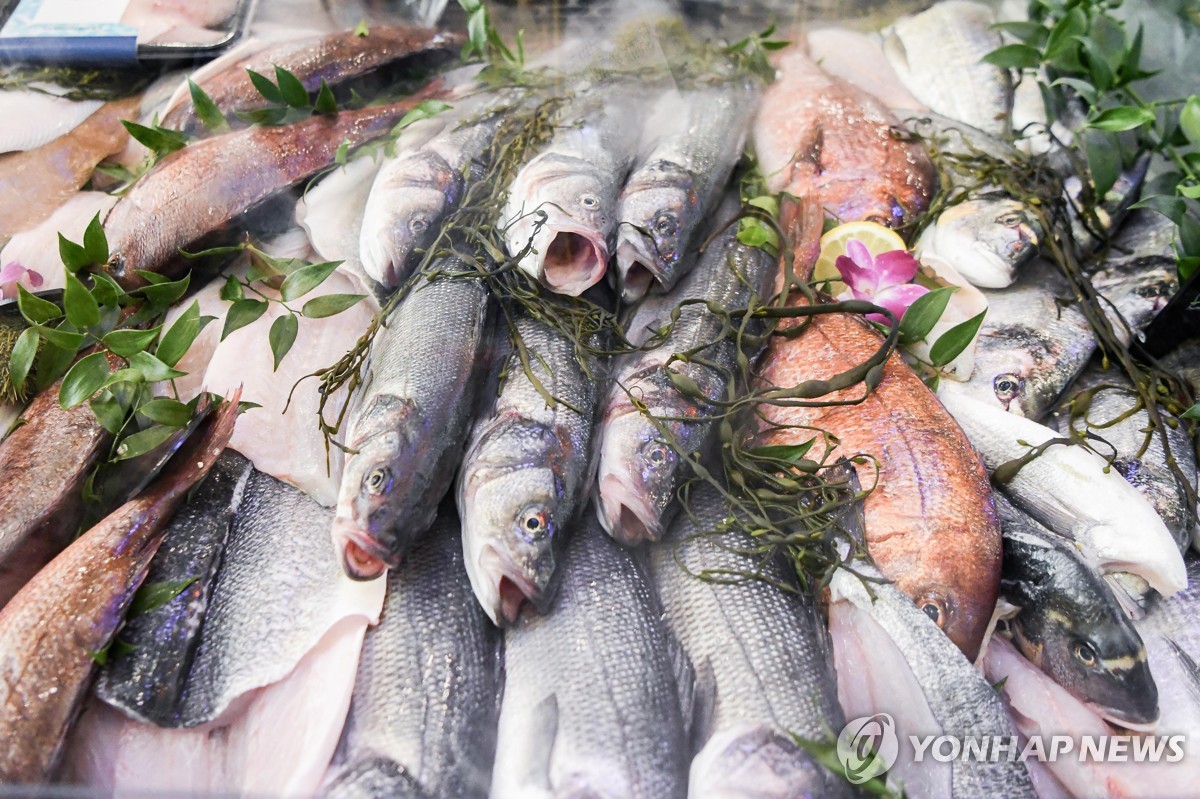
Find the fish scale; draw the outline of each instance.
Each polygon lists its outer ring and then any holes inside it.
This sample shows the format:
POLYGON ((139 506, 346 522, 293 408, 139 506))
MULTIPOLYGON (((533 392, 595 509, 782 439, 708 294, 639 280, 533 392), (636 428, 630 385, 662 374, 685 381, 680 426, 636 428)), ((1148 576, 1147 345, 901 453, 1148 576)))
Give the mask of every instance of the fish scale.
POLYGON ((653 581, 663 604, 666 623, 689 659, 696 676, 691 738, 699 752, 690 772, 690 792, 729 790, 729 774, 761 786, 757 796, 791 797, 801 790, 813 796, 851 796, 847 784, 822 768, 790 740, 791 735, 816 741, 844 725, 823 624, 810 595, 801 590, 779 560, 750 556, 755 544, 743 532, 711 533, 728 517, 728 510, 717 491, 705 485, 689 494, 689 515, 679 517, 664 541, 652 546, 650 559, 653 581), (704 572, 746 576, 736 583, 702 578, 704 572))
POLYGON ((684 729, 667 638, 658 607, 640 567, 585 514, 585 521, 569 542, 562 567, 564 578, 555 603, 545 617, 526 612, 505 637, 505 681, 491 799, 587 795, 666 799, 685 796, 687 756, 684 729))

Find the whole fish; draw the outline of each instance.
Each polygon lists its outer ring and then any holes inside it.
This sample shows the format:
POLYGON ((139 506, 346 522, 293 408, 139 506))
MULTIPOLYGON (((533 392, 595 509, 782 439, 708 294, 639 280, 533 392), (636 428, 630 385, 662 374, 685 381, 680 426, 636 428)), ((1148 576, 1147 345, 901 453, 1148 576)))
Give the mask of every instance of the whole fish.
POLYGON ((610 238, 617 227, 617 197, 635 160, 639 137, 629 133, 641 129, 641 120, 629 86, 591 85, 557 115, 555 133, 544 147, 521 168, 511 186, 498 225, 503 231, 509 255, 518 259, 518 266, 555 292, 576 297, 603 278, 611 250, 610 238))
POLYGON ((136 270, 157 271, 182 248, 218 229, 255 204, 332 164, 339 148, 347 141, 352 147, 385 133, 397 120, 430 94, 426 91, 395 103, 342 112, 332 116, 318 115, 293 124, 270 127, 257 126, 197 141, 163 159, 117 202, 104 220, 111 255, 106 270, 127 289, 146 284, 136 270))
POLYGON ((1179 289, 1179 273, 1176 265, 1175 242, 1176 227, 1168 218, 1148 209, 1135 209, 1128 214, 1110 241, 1097 270, 1090 275, 1091 283, 1111 305, 1110 317, 1115 332, 1124 344, 1139 338, 1179 289), (1113 310, 1121 317, 1113 321, 1113 310))
POLYGON ((147 574, 147 585, 182 586, 180 593, 161 605, 130 617, 120 636, 126 646, 101 667, 94 691, 103 701, 133 717, 163 726, 176 725, 179 695, 186 685, 201 636, 201 631, 237 507, 253 470, 249 461, 233 450, 225 450, 203 484, 173 518, 147 574))
POLYGON ((463 563, 453 511, 441 515, 430 535, 416 546, 402 565, 389 573, 387 596, 379 625, 367 632, 348 719, 322 795, 333 797, 393 797, 402 796, 487 797, 496 742, 499 682, 499 637, 480 611, 461 574, 463 563))
POLYGON ((70 542, 82 517, 83 483, 112 438, 86 403, 65 411, 59 404, 60 380, 38 394, 20 416, 25 420, 0 443, 0 533, 0 609, 36 573, 70 542))
POLYGON ((0 654, 0 779, 4 783, 44 782, 52 777, 67 731, 77 715, 96 667, 95 654, 108 646, 145 575, 173 512, 185 500, 188 491, 211 469, 228 440, 237 417, 239 393, 235 392, 221 409, 188 442, 145 492, 123 505, 78 539, 37 575, 0 611, 0 639, 6 642, 0 654))
MULTIPOLYGON (((490 343, 489 292, 481 279, 448 277, 419 282, 374 339, 357 407, 352 411, 345 443, 348 449, 332 535, 347 574, 356 579, 373 579, 389 565, 395 566, 418 537, 432 525, 438 504, 450 486, 466 441, 482 376, 486 374, 485 347, 490 343)), ((433 269, 452 273, 468 271, 465 264, 452 258, 434 262, 433 269)))
MULTIPOLYGON (((1071 402, 1064 403, 1047 424, 1063 435, 1068 435, 1072 424, 1078 429, 1104 439, 1096 444, 1100 451, 1113 456, 1112 466, 1136 489, 1149 500, 1184 553, 1191 544, 1197 523, 1195 502, 1189 500, 1188 487, 1178 480, 1168 463, 1168 455, 1158 431, 1150 433, 1150 420, 1126 375, 1117 369, 1104 370, 1100 362, 1095 361, 1073 386, 1074 400, 1082 403, 1082 417, 1072 422, 1071 402)), ((1194 444, 1184 427, 1163 409, 1162 414, 1171 456, 1190 481, 1195 496, 1197 467, 1194 444)))
POLYGON ((367 288, 366 274, 361 262, 359 243, 361 227, 372 183, 382 166, 373 157, 356 158, 323 178, 320 183, 306 192, 296 206, 296 223, 304 228, 315 252, 324 260, 343 260, 342 270, 351 272, 367 288))
POLYGON ((1141 728, 1152 726, 1159 716, 1158 689, 1150 673, 1145 646, 1134 627, 1101 578, 1086 565, 1077 551, 1013 506, 1003 495, 997 495, 996 504, 1004 535, 1004 564, 1000 593, 1020 611, 1008 622, 1015 644, 1025 656, 1057 682, 1104 717, 1126 727, 1141 728))
POLYGON ((879 101, 849 83, 824 72, 804 54, 802 46, 796 45, 778 51, 773 58, 778 78, 765 90, 752 131, 752 142, 769 190, 803 197, 815 192, 828 215, 842 221, 871 220, 894 228, 914 219, 927 207, 935 187, 935 170, 922 144, 906 137, 898 119, 879 101))
POLYGON ((884 33, 883 49, 902 82, 920 101, 938 113, 966 123, 997 136, 1004 136, 1010 133, 1013 87, 1009 71, 982 60, 985 56, 1003 44, 992 9, 985 4, 958 0, 942 0, 927 10, 898 20, 884 33))
POLYGON ((695 754, 689 777, 689 793, 694 796, 743 795, 738 786, 753 785, 758 797, 851 796, 847 783, 826 770, 792 740, 794 735, 814 742, 844 726, 823 621, 810 594, 802 590, 780 560, 753 556, 754 541, 741 532, 714 533, 730 515, 719 492, 707 485, 690 493, 689 514, 678 517, 664 540, 651 548, 652 575, 670 633, 679 641, 695 676, 692 698, 691 737, 695 754))
MULTIPOLYGON (((1074 542, 1087 562, 1104 573, 1127 572, 1138 576, 1166 596, 1187 586, 1183 560, 1172 536, 1150 503, 1116 471, 1110 471, 1103 458, 1076 445, 1051 445, 1015 472, 1003 476, 1001 488, 1017 506, 1058 535, 1074 542)), ((989 472, 1028 455, 1034 449, 1057 437, 1056 431, 965 395, 960 384, 942 383, 938 397, 954 417, 984 460, 989 472)))
POLYGON ((687 742, 667 636, 655 599, 639 565, 601 530, 594 519, 587 519, 570 539, 561 568, 564 580, 549 613, 536 616, 527 608, 505 638, 505 681, 491 794, 492 799, 569 796, 618 796, 630 799, 682 799, 687 793, 687 742))
POLYGON ((756 88, 747 81, 733 81, 712 87, 664 93, 646 122, 642 137, 648 144, 636 162, 617 203, 618 239, 615 256, 623 301, 632 302, 644 295, 654 282, 665 291, 673 287, 686 272, 695 237, 715 207, 742 150, 752 118, 752 110, 757 94, 756 88))
MULTIPOLYGON (((276 67, 286 69, 296 76, 309 93, 317 91, 323 82, 335 86, 405 59, 424 57, 431 65, 448 59, 462 43, 462 36, 427 28, 398 25, 372 25, 367 36, 348 30, 321 36, 281 42, 257 51, 213 74, 200 78, 195 81, 219 109, 228 115, 233 111, 249 111, 269 106, 269 102, 252 83, 247 71, 253 71, 274 79, 276 67)), ((203 129, 185 84, 168 103, 161 122, 163 126, 194 133, 203 129)))
POLYGON ((738 242, 736 222, 710 244, 697 265, 672 292, 651 297, 640 306, 628 326, 630 340, 642 344, 654 330, 670 325, 675 310, 680 314, 666 339, 655 348, 622 356, 604 402, 599 432, 600 460, 597 511, 607 533, 628 544, 660 539, 672 517, 678 488, 690 475, 689 456, 704 456, 711 447, 719 408, 710 403, 727 398, 741 357, 755 358, 761 350, 762 325, 750 325, 744 332, 747 341, 740 343, 729 329, 730 319, 711 310, 708 304, 731 311, 749 308, 753 298, 765 304, 771 297, 778 267, 777 260, 764 250, 738 242), (671 380, 674 374, 699 386, 700 396, 685 393, 671 380), (687 360, 672 360, 679 354, 695 355, 687 360))
POLYGON ((542 322, 523 315, 513 320, 511 335, 518 337, 519 345, 512 348, 502 367, 502 385, 492 409, 475 421, 457 482, 457 500, 462 523, 462 543, 467 574, 481 606, 495 624, 515 623, 522 604, 527 601, 544 611, 552 598, 552 580, 565 543, 587 498, 594 463, 592 436, 597 397, 598 363, 591 358, 586 373, 569 338, 542 322))
POLYGON ((166 727, 193 727, 211 722, 236 711, 244 697, 285 677, 328 631, 350 616, 374 618, 382 601, 383 585, 357 583, 344 577, 326 542, 332 513, 301 492, 268 475, 252 470, 245 481, 217 575, 201 619, 199 638, 191 643, 191 657, 183 659, 173 637, 176 621, 168 615, 156 617, 159 625, 139 624, 127 642, 139 648, 114 658, 100 693, 105 702, 166 727), (177 674, 170 683, 156 685, 152 704, 143 696, 149 675, 177 674), (127 665, 121 662, 131 656, 136 659, 127 665))

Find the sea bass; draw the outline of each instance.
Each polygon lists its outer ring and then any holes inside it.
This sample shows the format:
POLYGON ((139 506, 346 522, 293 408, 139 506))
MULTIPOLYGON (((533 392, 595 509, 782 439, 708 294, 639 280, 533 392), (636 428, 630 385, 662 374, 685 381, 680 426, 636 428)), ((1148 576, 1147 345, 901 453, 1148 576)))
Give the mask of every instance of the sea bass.
POLYGON ((69 727, 76 718, 96 666, 93 655, 108 646, 145 575, 173 511, 184 501, 189 490, 210 471, 228 440, 236 420, 239 395, 236 391, 221 409, 199 429, 146 491, 125 504, 83 535, 33 578, 0 612, 0 637, 5 643, 0 662, 0 782, 17 783, 47 782, 53 775, 69 727))
POLYGON ((654 583, 663 604, 666 625, 683 649, 695 676, 695 686, 682 692, 691 696, 691 738, 695 752, 689 776, 689 796, 741 796, 750 784, 756 797, 851 796, 849 785, 817 763, 792 737, 815 741, 844 726, 823 621, 810 594, 798 586, 782 561, 753 556, 754 542, 742 532, 715 533, 729 513, 718 491, 706 485, 690 493, 689 514, 678 518, 665 539, 652 547, 650 561, 654 583), (746 577, 737 583, 725 578, 740 574, 746 577), (722 575, 715 580, 703 579, 706 573, 722 575))
POLYGON ((520 170, 510 188, 499 222, 510 256, 518 259, 518 266, 555 292, 576 297, 603 278, 611 250, 611 238, 618 222, 616 201, 637 154, 638 136, 629 133, 641 129, 641 116, 631 87, 596 85, 578 93, 579 98, 561 110, 556 120, 556 131, 548 143, 520 170))
POLYGON ((752 142, 769 189, 803 197, 815 192, 828 215, 842 221, 871 220, 894 228, 912 220, 927 207, 935 187, 934 167, 921 144, 907 139, 897 118, 879 101, 854 86, 821 70, 797 44, 775 53, 776 80, 765 90, 752 132, 752 142))
POLYGON ((496 740, 499 684, 499 636, 485 618, 462 576, 462 558, 456 521, 452 510, 440 516, 432 531, 388 577, 387 598, 379 625, 367 632, 346 727, 328 775, 324 797, 487 797, 496 740))
POLYGON ((995 496, 1004 536, 1004 565, 1000 593, 1020 610, 1008 623, 1014 642, 1023 654, 1067 690, 1107 718, 1123 726, 1137 728, 1153 725, 1159 715, 1158 691, 1147 664, 1146 648, 1134 627, 1099 575, 1092 571, 1075 549, 1012 505, 1003 495, 995 496))
POLYGON ((505 681, 491 799, 528 799, 575 795, 618 796, 633 799, 682 799, 687 793, 687 743, 667 637, 655 599, 639 565, 585 514, 585 521, 570 539, 562 565, 563 583, 549 613, 536 616, 527 607, 517 625, 505 633, 505 681))
MULTIPOLYGON (((396 566, 407 550, 432 525, 439 501, 449 489, 468 434, 481 379, 486 373, 485 348, 490 342, 489 291, 479 278, 434 278, 418 283, 375 337, 356 408, 351 413, 345 442, 348 450, 332 535, 347 574, 357 579, 374 579, 389 565, 396 566)), ((466 264, 452 258, 433 263, 434 269, 445 272, 467 272, 466 264)))
POLYGON ((627 326, 629 339, 640 346, 657 330, 672 324, 672 314, 678 309, 679 316, 666 338, 655 348, 622 356, 615 367, 614 381, 605 398, 599 433, 600 458, 598 515, 607 533, 627 544, 660 539, 673 514, 676 492, 690 474, 689 458, 708 454, 720 409, 710 403, 728 398, 740 358, 754 358, 761 350, 763 325, 751 323, 743 333, 745 341, 738 341, 727 317, 711 311, 710 305, 731 311, 770 301, 778 269, 777 260, 764 250, 738 242, 736 222, 710 243, 697 265, 671 293, 652 296, 642 303, 627 326), (684 393, 672 379, 673 375, 696 384, 701 396, 684 393), (678 353, 696 357, 688 360, 676 359, 678 353))
POLYGON ((586 372, 579 360, 574 342, 544 323, 524 315, 513 320, 509 335, 517 337, 502 367, 502 385, 491 410, 475 421, 458 479, 457 500, 462 522, 462 543, 467 574, 481 606, 495 624, 514 623, 525 601, 544 611, 552 598, 552 581, 566 541, 586 500, 592 475, 593 423, 597 399, 600 363, 588 357, 586 372))
POLYGON ((655 283, 664 290, 670 290, 686 272, 696 236, 715 207, 741 153, 752 119, 752 111, 757 95, 756 87, 747 81, 732 81, 712 87, 678 92, 670 90, 658 99, 641 135, 645 145, 618 201, 618 241, 615 253, 622 299, 628 303, 639 299, 655 283))

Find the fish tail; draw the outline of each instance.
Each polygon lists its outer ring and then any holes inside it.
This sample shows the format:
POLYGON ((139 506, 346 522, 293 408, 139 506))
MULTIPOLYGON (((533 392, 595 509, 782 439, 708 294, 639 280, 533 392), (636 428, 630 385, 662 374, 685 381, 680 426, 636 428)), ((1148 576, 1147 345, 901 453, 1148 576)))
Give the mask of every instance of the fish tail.
POLYGON ((806 192, 801 196, 785 195, 781 207, 781 225, 786 241, 786 245, 790 247, 793 260, 792 267, 796 280, 804 282, 810 280, 820 251, 820 242, 824 221, 823 207, 815 192, 806 192))

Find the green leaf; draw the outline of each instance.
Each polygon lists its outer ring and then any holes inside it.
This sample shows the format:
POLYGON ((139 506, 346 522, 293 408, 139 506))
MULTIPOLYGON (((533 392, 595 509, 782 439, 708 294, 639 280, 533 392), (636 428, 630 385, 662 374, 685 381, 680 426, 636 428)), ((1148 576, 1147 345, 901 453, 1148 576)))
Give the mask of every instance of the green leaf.
POLYGON ((244 298, 244 292, 242 284, 235 276, 228 276, 219 293, 220 299, 231 302, 239 300, 244 298))
POLYGON ((102 388, 109 374, 109 368, 106 355, 100 351, 80 359, 64 376, 59 392, 59 403, 62 408, 70 409, 88 400, 102 388))
POLYGON ((996 23, 991 26, 994 29, 1009 33, 1026 44, 1039 48, 1044 45, 1049 32, 1045 26, 1037 22, 1029 21, 1010 21, 996 23))
POLYGON ((88 290, 74 274, 67 272, 64 294, 64 308, 69 321, 78 328, 87 328, 98 323, 100 319, 100 312, 98 304, 95 299, 88 290))
POLYGON ((101 306, 115 308, 128 296, 119 285, 107 274, 103 272, 97 272, 92 275, 94 285, 92 289, 93 295, 101 306))
POLYGON ((1146 208, 1156 211, 1169 219, 1178 225, 1187 211, 1187 207, 1184 201, 1178 197, 1158 194, 1145 197, 1130 206, 1131 209, 1146 208))
POLYGON ((1187 185, 1181 184, 1176 188, 1179 194, 1189 199, 1200 199, 1200 184, 1187 185))
POLYGON ((72 330, 68 330, 62 327, 56 328, 47 327, 42 325, 34 325, 32 329, 36 329, 41 337, 54 346, 74 353, 82 346, 85 339, 84 334, 72 330))
POLYGON ((779 204, 777 199, 772 196, 766 195, 752 198, 747 201, 747 205, 758 208, 764 211, 773 218, 777 218, 779 214, 779 204))
POLYGON ((193 415, 192 409, 186 404, 175 399, 163 397, 154 399, 138 408, 136 412, 153 422, 177 428, 185 427, 191 422, 193 415))
POLYGON ((114 435, 119 434, 123 428, 126 415, 125 410, 110 392, 105 391, 92 399, 90 405, 93 413, 104 429, 114 435))
POLYGON ((982 324, 987 313, 986 310, 976 316, 953 327, 940 336, 930 349, 930 360, 933 365, 939 367, 947 365, 962 353, 974 338, 982 324))
POLYGON ((192 577, 184 580, 147 583, 139 588, 132 601, 128 612, 129 616, 134 616, 154 610, 166 604, 183 592, 197 581, 199 577, 192 577))
POLYGON ((23 394, 26 380, 35 357, 38 351, 40 340, 37 330, 33 328, 26 328, 18 338, 10 355, 8 364, 9 378, 14 388, 18 394, 23 394))
POLYGON ((1179 246, 1183 256, 1200 256, 1200 223, 1192 215, 1184 215, 1179 222, 1179 246))
POLYGON ((1062 77, 1053 81, 1050 85, 1051 87, 1066 86, 1072 90, 1091 105, 1097 104, 1097 90, 1095 86, 1087 81, 1075 78, 1067 77, 1062 77))
POLYGON ((1195 403, 1181 415, 1181 418, 1197 420, 1200 420, 1200 403, 1195 403))
POLYGON ((957 289, 953 287, 941 287, 933 290, 917 298, 904 313, 900 320, 899 331, 901 341, 906 344, 921 341, 930 333, 937 322, 942 317, 951 296, 957 289))
POLYGON ((148 330, 136 330, 128 329, 114 330, 103 337, 102 342, 104 346, 117 355, 127 359, 139 352, 145 351, 157 338, 161 329, 161 325, 148 330))
POLYGON ((332 91, 324 79, 322 80, 314 105, 314 110, 319 114, 328 114, 330 115, 338 113, 337 105, 332 91))
POLYGON ((314 298, 305 303, 301 312, 306 318, 322 318, 335 315, 351 307, 363 299, 366 295, 344 294, 330 294, 314 298))
POLYGON ((106 380, 103 387, 108 388, 122 384, 132 384, 141 385, 145 383, 144 375, 139 370, 131 368, 124 368, 112 373, 106 380))
POLYGON ((189 287, 191 273, 189 272, 180 280, 141 287, 136 291, 146 298, 148 305, 155 309, 164 309, 172 305, 182 297, 189 287))
POLYGON ((253 70, 247 69, 248 76, 255 88, 268 102, 276 104, 283 104, 284 100, 279 88, 268 78, 253 70))
POLYGON ((308 92, 298 77, 288 70, 276 65, 275 69, 276 79, 283 101, 289 106, 299 109, 307 109, 311 106, 308 92))
POLYGON ((141 143, 157 155, 162 156, 183 148, 188 141, 184 133, 158 127, 149 127, 127 120, 121 120, 122 124, 134 139, 141 143))
POLYGON ((239 110, 234 112, 237 117, 250 124, 261 126, 274 126, 283 123, 287 117, 289 110, 287 106, 275 106, 266 108, 245 111, 239 110))
POLYGON ((365 19, 360 19, 359 21, 353 30, 354 35, 361 38, 368 36, 370 31, 367 23, 365 19))
POLYGON ((59 232, 58 237, 60 258, 68 271, 74 272, 91 264, 84 247, 67 239, 59 232))
POLYGON ((348 155, 351 142, 347 139, 341 142, 338 147, 335 154, 335 164, 342 166, 348 162, 348 155))
POLYGON ((86 228, 83 235, 83 246, 90 264, 105 264, 109 258, 109 250, 106 235, 98 212, 89 223, 86 228))
POLYGON ((18 284, 18 306, 24 318, 32 324, 43 324, 62 317, 63 313, 58 305, 38 297, 27 291, 23 285, 18 284))
POLYGON ((1179 124, 1187 139, 1194 145, 1200 144, 1200 97, 1192 95, 1185 102, 1180 112, 1179 124))
POLYGON ((222 341, 235 331, 252 323, 262 316, 267 309, 268 303, 262 300, 244 299, 234 302, 231 306, 226 316, 225 322, 221 337, 222 341))
POLYGON ((404 115, 393 128, 391 134, 395 135, 405 128, 417 121, 428 118, 451 108, 451 105, 439 100, 425 100, 404 115))
POLYGON ((186 375, 186 373, 173 368, 148 352, 138 352, 129 358, 129 366, 142 374, 146 382, 157 382, 171 380, 186 375))
POLYGON ((178 432, 177 428, 161 425, 155 425, 146 429, 128 436, 116 447, 116 457, 112 460, 119 461, 134 458, 156 449, 178 432))
POLYGON ((1061 68, 1072 71, 1081 70, 1082 66, 1076 55, 1079 48, 1078 37, 1086 35, 1088 24, 1087 17, 1083 10, 1075 6, 1064 16, 1055 23, 1048 37, 1044 53, 1044 59, 1061 68))
POLYGON ((1105 110, 1087 123, 1088 127, 1113 132, 1119 132, 1134 129, 1154 122, 1156 117, 1152 110, 1134 106, 1123 106, 1105 110))
POLYGON ((1200 269, 1200 256, 1193 256, 1191 257, 1178 257, 1176 263, 1181 283, 1187 280, 1200 269))
POLYGON ((748 453, 754 456, 780 460, 794 463, 803 459, 816 441, 815 437, 805 442, 795 445, 774 445, 754 447, 748 453))
POLYGON ((1084 142, 1088 166, 1096 196, 1101 197, 1105 196, 1119 178, 1122 167, 1122 159, 1120 149, 1114 137, 1101 132, 1092 130, 1085 131, 1084 142))
POLYGON ((287 314, 276 319, 271 326, 269 333, 269 341, 274 359, 274 370, 277 370, 281 362, 290 350, 294 343, 298 332, 298 318, 293 314, 287 314))
POLYGON ((158 285, 170 282, 168 277, 165 276, 152 271, 138 269, 134 271, 136 274, 148 283, 152 285, 158 285))
POLYGON ((62 377, 73 364, 78 351, 77 347, 64 348, 59 347, 48 341, 44 341, 38 352, 32 371, 36 377, 35 386, 37 391, 45 390, 62 377))
POLYGON ((174 367, 186 353, 202 328, 199 321, 199 308, 198 301, 194 301, 172 325, 164 335, 156 350, 156 355, 158 359, 169 366, 174 367))
POLYGON ((1017 69, 1036 68, 1041 62, 1041 52, 1036 48, 1023 44, 1009 44, 996 49, 986 55, 983 60, 1002 69, 1017 69))
POLYGON ((280 294, 283 301, 288 302, 303 296, 326 280, 342 262, 338 261, 333 261, 307 265, 290 273, 280 286, 280 294))
POLYGON ((228 122, 218 107, 204 90, 189 78, 188 83, 192 101, 197 117, 209 132, 216 134, 224 132, 230 128, 228 122))

